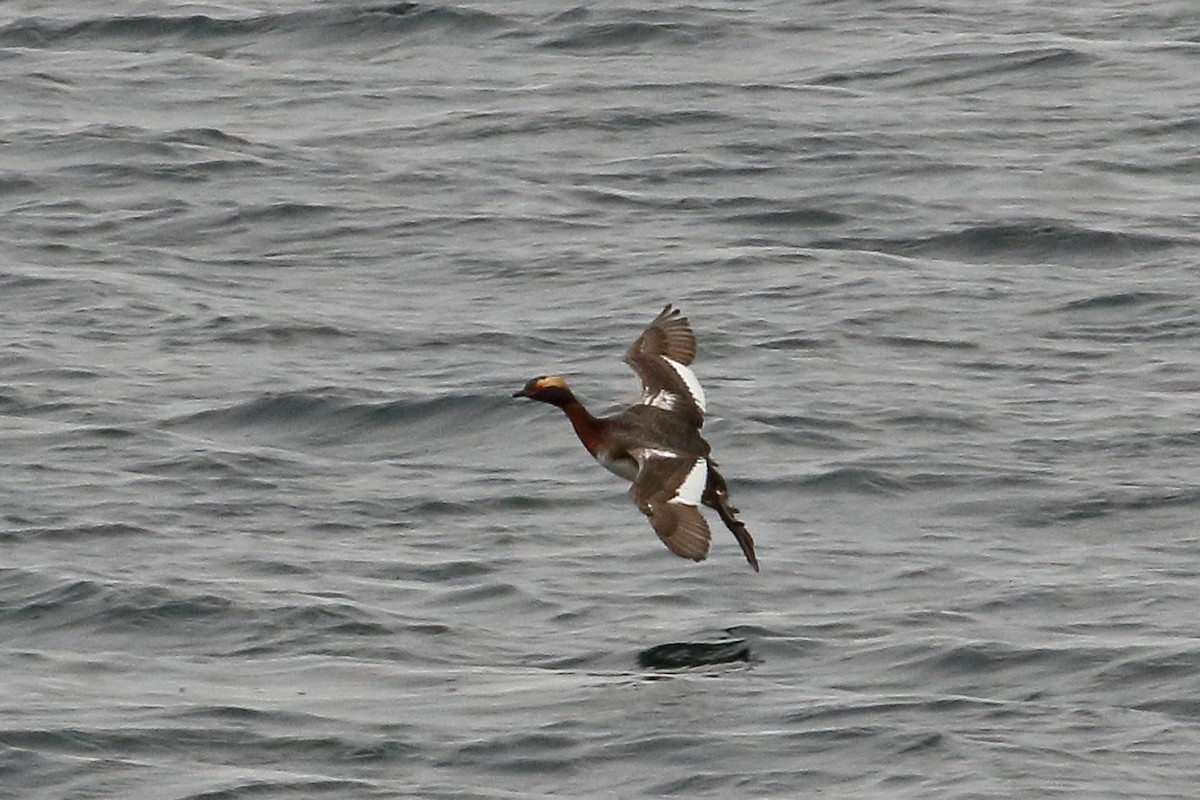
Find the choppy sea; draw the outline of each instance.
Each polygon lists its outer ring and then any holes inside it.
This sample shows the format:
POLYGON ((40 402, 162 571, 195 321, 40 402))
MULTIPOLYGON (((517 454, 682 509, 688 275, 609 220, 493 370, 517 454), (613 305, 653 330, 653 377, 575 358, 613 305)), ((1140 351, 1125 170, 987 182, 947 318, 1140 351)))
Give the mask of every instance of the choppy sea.
POLYGON ((1183 0, 1084 0, 1064 3, 895 0, 377 3, 304 1, 67 3, 2 0, 0 25, 0 798, 239 798, 1196 798, 1200 767, 1200 16, 1183 0), (596 413, 617 410, 637 393, 623 350, 667 301, 691 318, 710 412, 705 431, 758 546, 763 573, 753 573, 716 519, 710 560, 696 565, 666 552, 616 479, 591 462, 556 409, 510 397, 531 376, 560 372, 596 413))

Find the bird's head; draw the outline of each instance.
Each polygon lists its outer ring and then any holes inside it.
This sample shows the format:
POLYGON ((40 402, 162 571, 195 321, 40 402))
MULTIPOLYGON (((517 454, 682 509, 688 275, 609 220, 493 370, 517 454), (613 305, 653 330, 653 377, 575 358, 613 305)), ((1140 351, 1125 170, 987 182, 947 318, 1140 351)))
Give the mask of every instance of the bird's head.
POLYGON ((516 397, 524 397, 562 407, 574 397, 562 376, 552 375, 537 377, 527 382, 523 388, 512 395, 516 397))

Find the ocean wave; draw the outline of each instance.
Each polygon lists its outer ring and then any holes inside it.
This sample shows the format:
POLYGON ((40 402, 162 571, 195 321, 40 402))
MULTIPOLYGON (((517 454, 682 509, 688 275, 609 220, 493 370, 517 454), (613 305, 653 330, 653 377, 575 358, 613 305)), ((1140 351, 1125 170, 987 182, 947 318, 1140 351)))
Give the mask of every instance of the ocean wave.
POLYGON ((730 24, 713 15, 700 15, 687 9, 661 9, 652 10, 614 9, 603 19, 596 19, 590 9, 580 7, 554 16, 546 24, 552 31, 541 40, 541 47, 570 51, 614 50, 619 51, 633 50, 648 46, 693 46, 720 39, 730 33, 730 24))
POLYGON ((241 17, 220 17, 203 14, 181 15, 131 15, 99 16, 71 21, 59 21, 40 18, 24 18, 0 27, 0 45, 37 48, 121 45, 138 49, 172 46, 199 50, 258 42, 271 37, 302 38, 317 46, 327 46, 332 42, 370 38, 389 38, 408 33, 433 30, 461 34, 497 33, 512 27, 512 22, 504 17, 475 9, 449 6, 401 2, 389 4, 343 7, 263 14, 241 17))
POLYGON ((24 174, 10 171, 0 172, 0 196, 33 193, 42 187, 39 181, 24 174))
MULTIPOLYGON (((72 636, 127 637, 169 648, 172 642, 192 644, 201 636, 209 655, 234 656, 327 652, 354 653, 407 651, 410 658, 439 658, 432 647, 420 648, 420 642, 432 641, 451 630, 435 618, 385 612, 344 598, 307 595, 299 591, 273 596, 269 592, 250 602, 240 589, 212 583, 192 587, 54 576, 42 571, 0 568, 0 620, 12 639, 30 647, 72 636)), ((478 571, 442 570, 432 567, 397 578, 405 588, 419 584, 437 588, 437 602, 528 605, 534 599, 508 583, 478 576, 478 571)))
POLYGON ((185 483, 205 482, 212 488, 235 489, 254 492, 278 490, 281 481, 302 474, 302 467, 296 462, 275 453, 210 448, 172 455, 166 458, 136 462, 126 467, 130 473, 176 480, 185 483))
POLYGON ((978 431, 987 429, 988 421, 983 415, 957 413, 947 410, 914 411, 892 414, 882 419, 885 424, 910 430, 925 431, 978 431))
POLYGON ((823 492, 842 492, 884 495, 901 493, 911 489, 906 482, 880 470, 863 467, 839 467, 810 477, 804 480, 801 485, 806 488, 813 489, 823 492))
POLYGON ((348 796, 371 797, 386 794, 385 790, 372 781, 349 778, 296 778, 225 779, 210 779, 215 786, 195 793, 177 795, 182 800, 222 800, 251 797, 289 796, 312 798, 327 796, 341 798, 348 796))
POLYGON ((567 50, 620 49, 630 49, 652 44, 695 44, 718 37, 721 31, 711 26, 663 22, 626 21, 600 23, 578 26, 576 30, 548 38, 543 43, 544 47, 567 50))
POLYGON ((968 710, 997 711, 1005 706, 1002 702, 979 698, 956 696, 885 695, 872 697, 856 698, 812 703, 802 710, 789 714, 786 719, 790 724, 801 727, 815 723, 841 723, 863 718, 870 719, 892 716, 899 712, 912 712, 938 715, 968 710))
POLYGON ((977 85, 979 81, 1006 77, 1015 73, 1032 73, 1039 76, 1049 71, 1084 68, 1094 64, 1097 59, 1085 51, 1073 47, 1050 46, 1018 49, 1001 53, 957 52, 923 54, 921 59, 913 61, 910 69, 904 71, 903 84, 910 87, 924 87, 970 81, 977 85))
MULTIPOLYGON (((615 132, 657 129, 689 129, 740 124, 737 117, 726 112, 705 108, 685 108, 671 109, 621 106, 592 108, 582 113, 565 113, 558 109, 515 115, 507 112, 483 111, 452 115, 443 122, 427 126, 424 134, 431 137, 445 136, 465 140, 492 140, 498 137, 516 136, 522 138, 538 134, 564 135, 574 131, 604 131, 615 132)), ((614 189, 589 187, 573 190, 585 197, 593 196, 599 200, 635 200, 642 195, 614 189)), ((675 206, 689 201, 674 198, 670 201, 675 206)))
POLYGON ((148 157, 163 157, 212 151, 258 157, 279 155, 282 151, 278 146, 264 144, 211 127, 151 128, 122 123, 94 123, 72 128, 33 128, 21 130, 15 134, 22 145, 43 148, 65 147, 76 154, 82 146, 108 146, 110 153, 148 157))
POLYGON ((918 255, 972 261, 1029 263, 1051 261, 1121 262, 1183 244, 1181 240, 1169 237, 1094 229, 1057 221, 1034 219, 1016 222, 976 225, 923 237, 866 239, 852 237, 814 242, 814 247, 863 250, 910 256, 918 255))
POLYGON ((443 397, 398 399, 379 402, 362 402, 331 388, 265 394, 249 400, 168 420, 165 425, 170 428, 224 430, 268 429, 276 433, 283 431, 318 442, 357 441, 389 430, 412 431, 416 425, 450 434, 464 427, 466 421, 495 413, 506 407, 507 397, 483 395, 450 395, 443 397))
POLYGON ((233 647, 233 654, 244 656, 289 652, 327 651, 333 648, 347 646, 344 639, 354 640, 356 647, 362 637, 385 637, 396 633, 392 625, 357 605, 349 602, 319 601, 304 604, 284 605, 261 611, 248 620, 241 630, 241 641, 233 647))
POLYGON ((0 619, 28 634, 47 635, 63 629, 114 632, 122 630, 144 632, 154 629, 172 633, 189 623, 220 620, 235 610, 235 603, 228 598, 209 592, 189 592, 161 586, 147 586, 109 581, 50 577, 42 573, 16 569, 0 570, 0 595, 4 611, 0 613, 0 619))
POLYGON ((86 540, 96 538, 110 540, 120 537, 135 537, 153 535, 152 529, 133 524, 116 522, 114 523, 83 523, 71 525, 49 526, 26 526, 15 525, 0 532, 0 541, 65 541, 86 540))
POLYGON ((1112 293, 1105 292, 1061 304, 1054 310, 1061 311, 1104 311, 1144 306, 1159 306, 1163 304, 1173 304, 1188 300, 1186 296, 1164 292, 1142 291, 1133 290, 1112 293))
POLYGON ((496 572, 497 568, 494 562, 456 559, 423 563, 409 561, 380 564, 368 569, 367 574, 374 578, 390 582, 402 582, 411 581, 445 586, 448 582, 464 579, 476 579, 496 572))
POLYGON ((1113 655, 1111 648, 1083 646, 1071 643, 1060 646, 1027 646, 999 641, 973 641, 929 645, 922 654, 906 662, 905 666, 923 673, 947 676, 964 676, 995 675, 1004 671, 1019 670, 1043 671, 1048 670, 1065 673, 1089 671, 1109 661, 1113 655))
POLYGON ((1139 490, 1115 490, 1105 493, 1043 502, 1019 515, 1021 522, 1030 526, 1037 527, 1067 522, 1085 521, 1119 514, 1137 512, 1151 512, 1164 509, 1185 508, 1200 505, 1200 488, 1190 487, 1158 487, 1139 490))
MULTIPOLYGON (((232 329, 214 336, 215 341, 232 344, 245 345, 279 345, 283 344, 294 345, 341 339, 351 339, 358 340, 359 334, 331 324, 312 324, 300 322, 291 323, 243 322, 232 329)), ((228 317, 219 322, 214 320, 212 326, 231 321, 228 317)))
POLYGON ((1076 340, 1128 344, 1132 343, 1195 338, 1200 335, 1200 317, 1193 297, 1178 293, 1130 290, 1119 292, 1102 292, 1057 305, 1041 313, 1061 315, 1064 323, 1046 334, 1050 340, 1076 340))
POLYGON ((752 211, 726 216, 723 221, 736 224, 747 224, 759 226, 790 228, 807 228, 832 226, 844 223, 848 218, 844 215, 827 209, 814 207, 794 207, 789 208, 752 211))
MULTIPOLYGON (((106 186, 193 184, 220 178, 265 179, 283 174, 299 156, 295 152, 232 135, 215 128, 184 128, 159 130, 124 124, 91 124, 53 129, 26 129, 13 134, 14 145, 49 154, 44 165, 44 180, 53 185, 98 182, 106 186)), ((189 195, 177 197, 153 197, 115 207, 97 207, 82 203, 34 201, 23 205, 14 217, 34 229, 49 230, 61 235, 81 233, 103 232, 119 236, 138 229, 153 231, 149 241, 164 234, 163 225, 192 217, 197 207, 189 195)), ((268 221, 293 210, 283 203, 261 204, 249 221, 268 221)), ((225 212, 209 211, 205 217, 218 220, 225 212)))
MULTIPOLYGON (((925 453, 915 452, 900 459, 864 459, 859 463, 844 464, 806 475, 788 475, 764 477, 760 474, 739 474, 731 480, 737 492, 748 490, 767 492, 800 492, 824 495, 857 494, 884 497, 920 493, 941 495, 949 490, 967 489, 972 491, 993 490, 1003 491, 1018 487, 1036 487, 1047 490, 1051 485, 1044 474, 1021 466, 1003 467, 982 459, 965 456, 955 460, 948 459, 940 452, 925 453)), ((960 507, 964 511, 978 510, 977 501, 970 501, 960 507)), ((948 433, 972 432, 975 428, 967 427, 962 429, 950 428, 948 433)), ((943 434, 934 428, 934 433, 943 434)))
POLYGON ((1081 49, 1059 46, 1030 47, 996 52, 981 49, 977 44, 968 51, 956 46, 951 49, 918 50, 899 56, 868 61, 854 68, 829 71, 814 77, 813 82, 820 85, 862 88, 890 87, 911 89, 936 87, 953 94, 956 84, 965 84, 972 91, 978 91, 979 86, 1006 79, 1015 74, 1029 74, 1033 80, 1048 73, 1088 67, 1096 63, 1097 58, 1081 49))
POLYGON ((960 339, 938 338, 907 335, 878 335, 873 338, 880 343, 904 349, 929 349, 959 351, 981 349, 980 343, 960 339))
POLYGON ((764 413, 760 412, 747 414, 747 419, 778 429, 809 429, 817 431, 843 431, 857 433, 867 430, 858 423, 851 420, 840 418, 784 413, 764 413))
POLYGON ((852 450, 856 444, 862 441, 867 429, 853 422, 837 419, 796 414, 766 413, 754 413, 747 416, 748 428, 739 436, 749 443, 761 442, 765 446, 784 444, 793 446, 816 447, 834 451, 852 450))
POLYGON ((903 479, 878 469, 854 466, 842 466, 803 476, 789 476, 766 478, 739 478, 734 482, 739 489, 770 490, 774 491, 788 489, 828 494, 842 493, 876 495, 894 495, 910 491, 913 487, 903 479))

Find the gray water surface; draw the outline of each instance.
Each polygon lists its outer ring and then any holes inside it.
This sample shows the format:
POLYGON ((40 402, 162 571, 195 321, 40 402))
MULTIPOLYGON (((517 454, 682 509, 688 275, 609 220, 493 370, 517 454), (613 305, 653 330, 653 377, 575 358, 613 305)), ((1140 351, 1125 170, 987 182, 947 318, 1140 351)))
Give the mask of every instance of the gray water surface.
POLYGON ((1189 4, 1115 0, 1053 5, 880 2, 354 4, 315 2, 65 4, 8 0, 0 15, 0 686, 0 796, 18 798, 847 798, 1195 798, 1200 747, 1199 208, 1200 30, 1189 4), (592 463, 557 410, 510 397, 531 376, 560 372, 595 413, 617 411, 637 390, 620 355, 667 301, 683 307, 697 333, 709 439, 760 551, 757 576, 718 522, 708 562, 678 560, 660 544, 618 480, 592 463), (651 647, 745 642, 749 660, 664 670, 638 660, 651 647))

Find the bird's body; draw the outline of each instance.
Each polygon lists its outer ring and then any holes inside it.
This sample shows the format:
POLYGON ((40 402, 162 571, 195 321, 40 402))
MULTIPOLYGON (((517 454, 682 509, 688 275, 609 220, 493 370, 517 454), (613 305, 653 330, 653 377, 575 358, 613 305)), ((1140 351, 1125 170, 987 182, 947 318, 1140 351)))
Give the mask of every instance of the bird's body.
POLYGON ((631 482, 630 496, 668 548, 677 555, 699 561, 707 556, 711 532, 697 506, 713 507, 736 538, 749 564, 759 571, 753 540, 729 502, 727 485, 710 458, 711 449, 700 433, 707 404, 703 391, 690 366, 696 352, 695 339, 686 318, 668 304, 628 350, 624 359, 640 377, 643 389, 639 402, 620 414, 605 418, 592 417, 560 376, 544 376, 531 380, 515 396, 526 397, 555 405, 564 411, 585 448, 603 467, 631 482))

